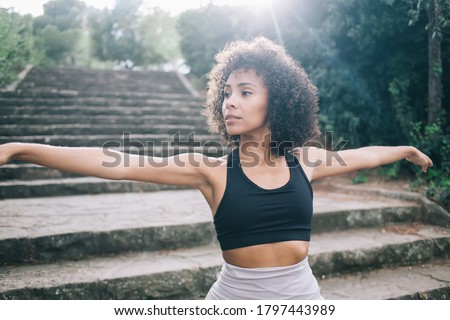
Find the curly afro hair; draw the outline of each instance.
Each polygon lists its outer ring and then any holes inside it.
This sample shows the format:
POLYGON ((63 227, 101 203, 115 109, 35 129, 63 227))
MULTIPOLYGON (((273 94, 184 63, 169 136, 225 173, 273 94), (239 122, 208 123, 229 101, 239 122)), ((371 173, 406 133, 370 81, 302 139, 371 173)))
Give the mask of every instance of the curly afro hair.
POLYGON ((269 93, 268 109, 267 114, 271 137, 272 150, 278 155, 283 155, 287 151, 299 146, 303 146, 307 141, 320 134, 318 122, 318 100, 316 87, 312 84, 302 66, 286 53, 285 49, 279 45, 263 37, 259 37, 247 42, 239 40, 227 44, 224 49, 215 56, 216 63, 207 76, 207 100, 202 113, 207 116, 210 129, 212 133, 220 133, 227 143, 231 143, 235 145, 239 144, 239 137, 228 135, 222 113, 222 106, 224 99, 223 90, 230 73, 236 70, 255 70, 261 77, 269 93))

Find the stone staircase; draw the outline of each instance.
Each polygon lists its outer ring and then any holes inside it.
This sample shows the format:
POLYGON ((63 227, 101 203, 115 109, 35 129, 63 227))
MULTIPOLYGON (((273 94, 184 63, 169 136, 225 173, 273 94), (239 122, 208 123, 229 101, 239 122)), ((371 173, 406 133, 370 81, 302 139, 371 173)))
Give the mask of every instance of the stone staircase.
MULTIPOLYGON (((33 68, 13 92, 4 92, 0 94, 0 144, 12 141, 42 143, 65 146, 112 147, 129 152, 159 156, 170 155, 188 151, 196 151, 211 155, 223 155, 227 149, 219 143, 218 137, 208 132, 205 119, 200 113, 200 108, 203 102, 202 98, 194 97, 177 73, 155 72, 105 71, 84 70, 80 69, 33 68)), ((113 192, 152 191, 163 189, 173 189, 173 186, 164 186, 123 181, 108 181, 100 179, 82 177, 28 164, 14 162, 0 168, 0 199, 113 192)))
MULTIPOLYGON (((202 299, 214 281, 223 261, 216 240, 210 212, 200 193, 194 190, 127 182, 114 182, 71 175, 40 167, 17 162, 0 168, 0 253, 0 299, 202 299)), ((315 183, 313 231, 309 260, 326 299, 448 299, 450 295, 450 216, 446 211, 418 195, 358 189, 325 181, 315 183)), ((65 145, 100 145, 121 137, 123 131, 130 132, 132 141, 161 141, 161 145, 150 150, 155 154, 164 154, 175 151, 163 143, 170 135, 179 131, 186 149, 222 154, 227 151, 218 148, 217 138, 204 131, 205 123, 199 112, 201 99, 193 97, 174 74, 48 69, 33 68, 15 92, 0 94, 0 141, 33 141, 65 145), (205 144, 198 147, 189 144, 188 134, 194 130, 197 137, 203 135, 205 144)), ((146 153, 146 148, 122 146, 125 151, 146 153)))

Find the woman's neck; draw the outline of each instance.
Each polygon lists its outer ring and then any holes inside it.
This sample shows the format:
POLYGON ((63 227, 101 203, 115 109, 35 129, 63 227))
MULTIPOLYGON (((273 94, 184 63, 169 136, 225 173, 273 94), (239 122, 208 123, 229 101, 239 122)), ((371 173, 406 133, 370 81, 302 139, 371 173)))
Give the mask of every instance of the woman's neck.
POLYGON ((271 167, 276 165, 280 158, 271 149, 270 134, 266 134, 263 138, 258 140, 241 137, 239 144, 239 154, 241 162, 243 166, 269 166, 271 167))

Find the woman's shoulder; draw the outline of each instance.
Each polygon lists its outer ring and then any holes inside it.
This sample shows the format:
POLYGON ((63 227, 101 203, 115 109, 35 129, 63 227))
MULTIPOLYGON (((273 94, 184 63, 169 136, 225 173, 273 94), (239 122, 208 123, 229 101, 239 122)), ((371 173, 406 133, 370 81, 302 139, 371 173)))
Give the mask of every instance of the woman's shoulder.
POLYGON ((302 147, 293 148, 292 153, 300 162, 313 162, 319 159, 320 157, 321 149, 318 148, 314 146, 304 146, 302 147))
POLYGON ((197 154, 195 157, 196 161, 196 165, 198 165, 200 170, 211 179, 215 180, 214 179, 215 175, 220 171, 226 170, 228 158, 228 155, 218 156, 217 157, 204 155, 202 154, 197 154))
POLYGON ((292 153, 298 160, 302 168, 309 180, 311 180, 312 175, 313 171, 317 164, 320 160, 321 156, 321 149, 313 146, 305 146, 301 147, 293 148, 292 153))

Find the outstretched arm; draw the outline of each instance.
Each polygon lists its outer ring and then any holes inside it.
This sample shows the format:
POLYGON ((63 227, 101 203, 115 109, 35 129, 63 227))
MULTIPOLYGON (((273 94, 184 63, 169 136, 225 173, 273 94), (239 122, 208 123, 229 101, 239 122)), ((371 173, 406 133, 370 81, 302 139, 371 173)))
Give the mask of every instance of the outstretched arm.
POLYGON ((109 149, 95 148, 83 148, 61 147, 40 144, 20 143, 7 143, 0 146, 0 166, 14 159, 32 163, 60 170, 83 175, 115 180, 129 180, 197 187, 206 184, 205 168, 201 166, 204 156, 200 154, 184 154, 166 158, 149 157, 127 154, 109 149))
POLYGON ((306 165, 311 167, 310 179, 313 180, 326 177, 355 171, 364 169, 368 169, 395 162, 402 159, 405 159, 417 165, 421 166, 422 171, 426 172, 428 167, 433 165, 431 159, 426 155, 414 147, 408 146, 389 147, 383 146, 374 146, 340 151, 329 151, 312 147, 308 148, 301 153, 304 155, 303 164, 306 159, 306 165))

